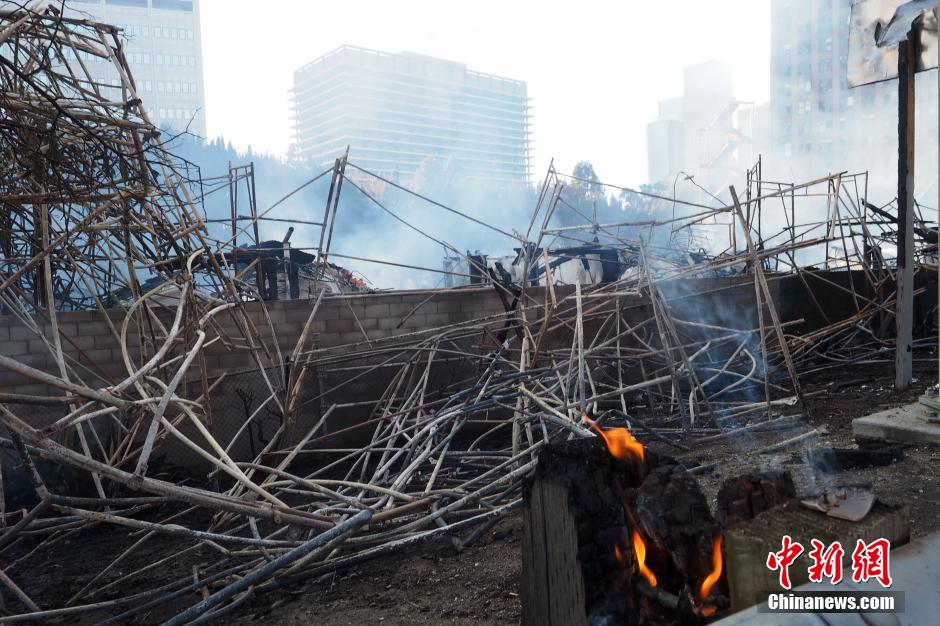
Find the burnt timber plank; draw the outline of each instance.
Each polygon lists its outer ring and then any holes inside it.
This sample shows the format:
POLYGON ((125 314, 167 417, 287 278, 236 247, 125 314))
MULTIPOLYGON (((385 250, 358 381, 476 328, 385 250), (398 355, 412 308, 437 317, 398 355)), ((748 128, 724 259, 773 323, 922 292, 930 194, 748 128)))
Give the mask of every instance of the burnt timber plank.
POLYGON ((577 530, 573 514, 569 509, 567 490, 559 483, 537 479, 532 486, 529 505, 524 516, 523 545, 523 626, 575 626, 586 625, 585 595, 582 573, 577 554, 577 530))

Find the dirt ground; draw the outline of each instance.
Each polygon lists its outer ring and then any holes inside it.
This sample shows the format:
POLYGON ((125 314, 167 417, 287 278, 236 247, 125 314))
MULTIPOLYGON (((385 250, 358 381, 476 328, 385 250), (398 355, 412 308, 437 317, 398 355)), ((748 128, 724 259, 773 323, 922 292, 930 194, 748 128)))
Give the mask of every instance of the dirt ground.
MULTIPOLYGON (((377 624, 491 624, 518 623, 521 616, 519 593, 521 516, 515 515, 487 534, 483 542, 460 553, 444 542, 373 562, 334 578, 271 594, 229 618, 233 624, 247 624, 262 621, 284 624, 321 624, 325 626, 377 624)), ((940 529, 940 481, 936 480, 940 449, 921 446, 905 448, 905 459, 891 466, 829 474, 820 481, 806 463, 805 448, 815 446, 852 447, 851 419, 915 401, 936 374, 929 364, 915 368, 918 381, 907 393, 894 392, 891 366, 854 367, 848 378, 831 373, 804 380, 805 392, 811 395, 809 426, 826 426, 829 434, 780 454, 752 455, 746 451, 784 439, 806 430, 806 422, 796 429, 755 435, 752 439, 696 447, 692 454, 678 455, 665 444, 652 443, 650 447, 684 460, 706 463, 721 458, 719 468, 698 478, 713 503, 720 481, 758 467, 785 467, 791 470, 800 492, 811 491, 815 485, 868 484, 887 503, 910 503, 914 537, 940 529)), ((794 407, 783 414, 799 412, 794 407)))
POLYGON ((519 590, 521 570, 521 516, 517 515, 503 521, 478 544, 459 553, 445 542, 427 546, 410 554, 397 555, 373 562, 325 581, 260 598, 255 605, 229 620, 235 624, 272 623, 288 625, 309 625, 336 626, 347 625, 518 624, 521 617, 519 590))
MULTIPOLYGON (((408 551, 372 561, 325 579, 288 587, 252 599, 224 618, 225 623, 317 624, 326 626, 388 624, 516 624, 520 622, 521 516, 516 513, 485 534, 479 542, 459 552, 446 540, 417 546, 408 551)), ((697 477, 713 505, 720 481, 758 468, 789 468, 801 494, 842 484, 868 484, 886 503, 910 503, 912 536, 917 537, 940 528, 940 481, 936 480, 940 449, 918 446, 905 448, 903 461, 884 467, 817 476, 806 461, 806 450, 815 446, 852 447, 851 420, 856 417, 914 402, 937 373, 926 362, 916 369, 917 383, 907 393, 894 392, 891 365, 878 365, 804 378, 804 390, 809 399, 810 418, 792 428, 709 444, 687 440, 693 451, 684 454, 661 442, 647 444, 655 451, 675 457, 689 466, 719 462, 713 471, 697 477), (822 425, 828 429, 827 435, 775 454, 756 454, 752 451, 822 425)), ((63 592, 70 595, 90 579, 100 564, 115 558, 131 541, 123 533, 121 542, 105 527, 62 536, 62 548, 76 556, 36 568, 24 565, 12 568, 18 583, 39 593, 34 597, 42 606, 60 606, 63 592), (86 567, 91 558, 97 567, 86 567)), ((149 579, 121 583, 122 572, 156 560, 184 544, 178 539, 163 536, 150 541, 132 562, 123 564, 100 581, 117 586, 100 600, 141 591, 174 579, 163 567, 152 572, 149 579)), ((158 623, 194 603, 196 595, 158 606, 134 618, 134 623, 158 623)), ((197 552, 176 560, 172 569, 186 571, 201 560, 197 552)), ((783 415, 799 414, 795 406, 781 409, 783 415)), ((28 547, 7 558, 27 558, 28 547)), ((641 442, 645 439, 641 431, 635 431, 641 442)), ((199 526, 196 518, 184 521, 199 526)))

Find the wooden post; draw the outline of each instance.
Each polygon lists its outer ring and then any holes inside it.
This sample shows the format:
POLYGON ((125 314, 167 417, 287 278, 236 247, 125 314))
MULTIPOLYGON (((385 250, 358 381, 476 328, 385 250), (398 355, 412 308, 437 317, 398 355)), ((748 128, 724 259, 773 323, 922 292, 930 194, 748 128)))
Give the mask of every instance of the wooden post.
POLYGON ((523 626, 572 626, 587 625, 584 585, 578 556, 577 531, 573 514, 569 508, 567 489, 558 483, 538 479, 533 483, 528 506, 524 511, 522 583, 523 626))
POLYGON ((915 75, 917 59, 915 39, 918 33, 913 28, 907 39, 899 44, 898 70, 899 104, 898 137, 898 205, 897 228, 898 232, 897 273, 895 387, 899 390, 907 389, 912 379, 912 349, 914 245, 913 239, 914 189, 915 103, 915 75))

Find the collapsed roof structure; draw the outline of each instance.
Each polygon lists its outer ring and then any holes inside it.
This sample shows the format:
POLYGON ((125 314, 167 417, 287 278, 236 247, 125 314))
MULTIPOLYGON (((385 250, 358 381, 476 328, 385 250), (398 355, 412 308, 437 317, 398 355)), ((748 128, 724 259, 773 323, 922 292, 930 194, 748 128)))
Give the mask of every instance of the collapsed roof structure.
MULTIPOLYGON (((13 622, 67 617, 125 619, 155 611, 177 623, 226 615, 254 594, 340 570, 439 537, 466 546, 521 504, 521 487, 545 444, 562 439, 594 436, 586 415, 601 423, 628 422, 644 435, 683 449, 696 439, 800 417, 801 375, 879 358, 892 350, 893 281, 891 205, 873 207, 865 196, 865 174, 834 173, 798 185, 754 179, 728 206, 686 205, 686 214, 668 219, 557 227, 553 223, 567 180, 550 168, 528 225, 510 235, 519 242, 518 271, 508 277, 445 245, 489 281, 477 288, 421 292, 397 315, 380 303, 393 324, 368 326, 355 295, 328 296, 329 244, 343 183, 368 193, 346 176, 347 158, 335 162, 319 247, 303 261, 318 292, 303 304, 292 335, 262 296, 265 250, 286 248, 259 242, 254 250, 208 239, 188 165, 168 153, 137 92, 116 27, 91 21, 62 18, 53 4, 0 12, 0 208, 0 300, 10 333, 28 345, 29 354, 0 355, 0 445, 7 484, 15 473, 28 479, 23 493, 0 495, 3 620, 13 622), (631 267, 604 283, 560 285, 552 276, 551 248, 589 246, 598 232, 631 257, 631 267), (67 583, 35 575, 49 560, 71 558, 64 537, 79 541, 105 526, 116 547, 84 565, 85 575, 67 583), (625 226, 666 234, 697 229, 717 243, 717 253, 674 263, 675 251, 619 232, 625 226), (110 59, 122 79, 118 87, 98 84, 83 67, 83 54, 110 59), (213 404, 235 378, 252 381, 252 394, 240 387, 245 414, 213 404), (349 325, 332 345, 324 341, 326 308, 349 325), (184 450, 202 476, 171 471, 173 451, 184 450), (103 371, 86 352, 105 345, 119 365, 103 371), (105 326, 90 348, 79 341, 83 323, 105 326), (784 226, 767 236, 758 225, 772 212, 784 226), (238 353, 248 367, 226 368, 225 356, 238 353), (499 302, 496 309, 476 310, 473 303, 488 298, 499 302)), ((918 247, 919 268, 936 265, 935 241, 918 247)), ((931 345, 930 306, 917 345, 931 345)))

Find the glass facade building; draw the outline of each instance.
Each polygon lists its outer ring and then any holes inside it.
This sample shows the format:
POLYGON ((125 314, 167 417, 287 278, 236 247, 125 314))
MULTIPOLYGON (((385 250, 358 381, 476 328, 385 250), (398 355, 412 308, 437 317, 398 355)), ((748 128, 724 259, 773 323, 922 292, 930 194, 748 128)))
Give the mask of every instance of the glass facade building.
MULTIPOLYGON (((177 132, 185 130, 204 137, 206 133, 199 7, 198 0, 68 0, 69 15, 73 17, 83 14, 97 20, 123 27, 126 40, 125 53, 134 75, 138 92, 152 121, 158 126, 177 132)), ((89 56, 86 60, 92 75, 104 84, 118 84, 111 65, 89 56)))
POLYGON ((530 122, 529 103, 525 82, 472 71, 462 64, 407 52, 392 54, 345 45, 294 71, 293 114, 295 149, 303 160, 328 164, 350 145, 350 160, 363 168, 401 182, 412 181, 428 159, 454 163, 461 174, 495 182, 517 183, 528 181, 530 170, 530 122))

